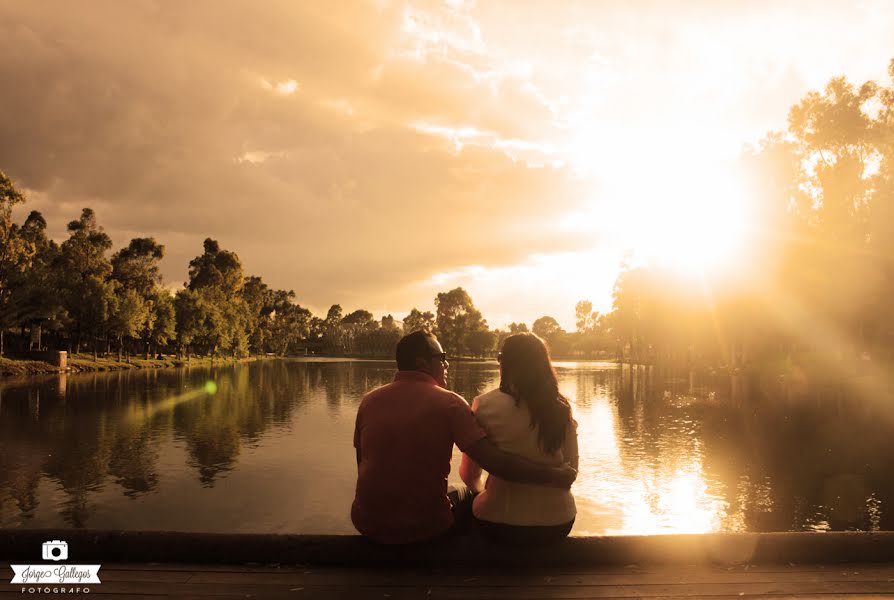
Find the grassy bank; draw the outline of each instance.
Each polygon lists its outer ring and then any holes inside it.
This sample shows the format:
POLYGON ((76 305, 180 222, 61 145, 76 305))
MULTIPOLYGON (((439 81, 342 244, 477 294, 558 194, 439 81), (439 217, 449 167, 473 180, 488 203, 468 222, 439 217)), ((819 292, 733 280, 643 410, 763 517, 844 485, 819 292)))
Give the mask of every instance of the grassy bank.
MULTIPOLYGON (((68 367, 65 372, 91 372, 136 369, 165 368, 189 366, 194 367, 229 364, 252 361, 255 357, 238 359, 226 358, 215 358, 213 362, 209 357, 192 357, 189 361, 171 356, 165 356, 161 359, 136 357, 131 357, 129 361, 123 359, 119 362, 117 355, 104 357, 100 356, 94 361, 92 354, 82 354, 68 356, 68 367)), ((60 369, 49 363, 43 361, 0 358, 0 376, 23 376, 60 373, 60 369)))

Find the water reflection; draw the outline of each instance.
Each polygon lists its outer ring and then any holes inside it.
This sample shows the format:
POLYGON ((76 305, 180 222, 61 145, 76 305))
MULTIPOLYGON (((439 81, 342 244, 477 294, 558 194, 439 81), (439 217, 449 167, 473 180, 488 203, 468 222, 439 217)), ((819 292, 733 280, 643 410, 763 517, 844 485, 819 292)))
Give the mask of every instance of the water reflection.
MULTIPOLYGON (((0 382, 0 527, 64 527, 328 533, 352 533, 348 515, 355 473, 351 440, 357 403, 364 392, 391 380, 393 369, 389 362, 271 361, 236 367, 124 372, 0 382)), ((890 403, 859 400, 843 395, 734 377, 595 363, 557 363, 561 390, 574 400, 580 435, 581 475, 574 489, 579 509, 575 534, 737 531, 891 529, 892 463, 886 444, 894 430, 890 403)), ((458 363, 451 366, 451 387, 468 399, 498 384, 496 363, 458 363)))

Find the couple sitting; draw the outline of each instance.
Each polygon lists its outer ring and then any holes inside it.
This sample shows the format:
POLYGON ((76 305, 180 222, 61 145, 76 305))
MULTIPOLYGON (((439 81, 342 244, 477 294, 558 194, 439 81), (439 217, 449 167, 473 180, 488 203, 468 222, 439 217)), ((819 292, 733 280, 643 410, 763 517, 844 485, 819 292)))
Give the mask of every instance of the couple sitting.
POLYGON ((446 389, 447 356, 434 334, 418 331, 401 338, 396 349, 398 370, 393 382, 366 394, 358 410, 354 435, 359 478, 350 516, 359 533, 379 543, 400 544, 434 539, 455 530, 470 507, 485 536, 511 543, 542 543, 566 537, 577 513, 570 487, 576 477, 578 457, 576 427, 568 400, 559 393, 556 376, 543 340, 528 332, 507 337, 499 355, 501 379, 499 388, 475 398, 471 408, 462 397, 446 389), (454 443, 464 454, 459 472, 466 486, 448 486, 447 480, 454 443), (490 474, 482 485, 482 468, 490 474))

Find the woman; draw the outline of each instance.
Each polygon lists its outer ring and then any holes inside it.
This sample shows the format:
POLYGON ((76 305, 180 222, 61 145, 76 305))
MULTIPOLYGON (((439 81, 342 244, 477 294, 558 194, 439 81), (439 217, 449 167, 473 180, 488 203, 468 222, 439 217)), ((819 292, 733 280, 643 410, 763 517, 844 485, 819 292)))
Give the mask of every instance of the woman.
MULTIPOLYGON (((556 465, 566 462, 578 469, 577 425, 572 416, 569 401, 558 390, 557 378, 546 346, 542 339, 531 333, 519 333, 506 338, 499 356, 501 378, 500 387, 473 399, 472 409, 490 439, 502 450, 519 455, 536 462, 556 465)), ((482 469, 469 456, 463 455, 460 470, 461 478, 472 491, 479 492, 473 503, 473 512, 486 536, 509 543, 541 543, 560 540, 568 535, 576 515, 575 502, 570 490, 537 485, 514 483, 489 475, 484 486, 481 481, 482 469)))

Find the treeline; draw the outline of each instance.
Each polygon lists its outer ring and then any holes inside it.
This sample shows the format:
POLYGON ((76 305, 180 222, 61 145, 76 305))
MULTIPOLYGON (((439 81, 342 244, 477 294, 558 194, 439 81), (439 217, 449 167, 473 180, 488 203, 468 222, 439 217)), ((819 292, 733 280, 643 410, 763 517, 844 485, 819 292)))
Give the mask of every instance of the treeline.
MULTIPOLYGON (((501 339, 510 332, 527 331, 525 324, 512 324, 509 331, 492 331, 462 287, 436 295, 435 312, 412 309, 401 323, 390 314, 378 319, 362 308, 344 315, 341 305, 333 305, 322 318, 295 302, 295 292, 270 288, 259 276, 245 276, 238 254, 221 248, 217 240, 205 239, 203 252, 190 261, 186 285, 174 293, 163 285, 160 269, 165 247, 152 238, 137 238, 110 255, 112 242, 88 207, 68 227, 69 238, 59 244, 46 236, 47 223, 41 214, 33 210, 21 224, 12 222, 12 207, 26 200, 5 174, 0 174, 0 355, 6 350, 8 334, 13 333, 14 353, 21 355, 46 347, 78 353, 86 349, 95 355, 117 353, 119 359, 135 354, 152 355, 165 351, 189 358, 191 354, 240 357, 252 354, 284 355, 309 352, 333 355, 390 356, 399 337, 413 330, 436 331, 452 355, 486 356, 494 352, 501 339)), ((554 343, 562 352, 571 348, 570 339, 551 316, 536 320, 532 329, 554 343)), ((589 340, 585 325, 578 341, 589 340)))
MULTIPOLYGON (((791 364, 811 361, 816 368, 869 365, 878 360, 890 360, 894 346, 894 100, 894 88, 868 81, 858 86, 836 76, 820 91, 811 91, 790 109, 786 130, 769 133, 756 148, 747 150, 742 159, 751 187, 747 196, 756 228, 748 241, 750 267, 699 281, 651 265, 624 271, 616 282, 611 326, 626 354, 640 361, 741 365, 783 359, 791 364)), ((894 59, 889 66, 889 74, 894 80, 894 59)))
POLYGON ((189 357, 194 351, 204 355, 241 357, 253 353, 287 354, 310 347, 340 353, 380 353, 399 332, 391 317, 376 322, 368 311, 359 310, 344 316, 339 306, 333 306, 324 320, 296 303, 294 291, 271 289, 259 276, 245 276, 241 262, 235 253, 221 248, 217 241, 206 238, 202 253, 189 262, 188 283, 174 294, 162 284, 160 265, 165 247, 152 238, 136 238, 110 256, 112 241, 98 224, 94 212, 87 207, 68 227, 69 237, 59 245, 46 236, 47 223, 41 214, 33 210, 21 224, 12 223, 12 207, 26 200, 5 174, 0 173, 0 355, 4 351, 8 332, 18 332, 15 351, 19 354, 45 346, 77 352, 87 349, 95 355, 116 352, 119 357, 140 353, 147 357, 163 351, 189 357), (42 331, 42 341, 36 341, 33 331, 42 331))

